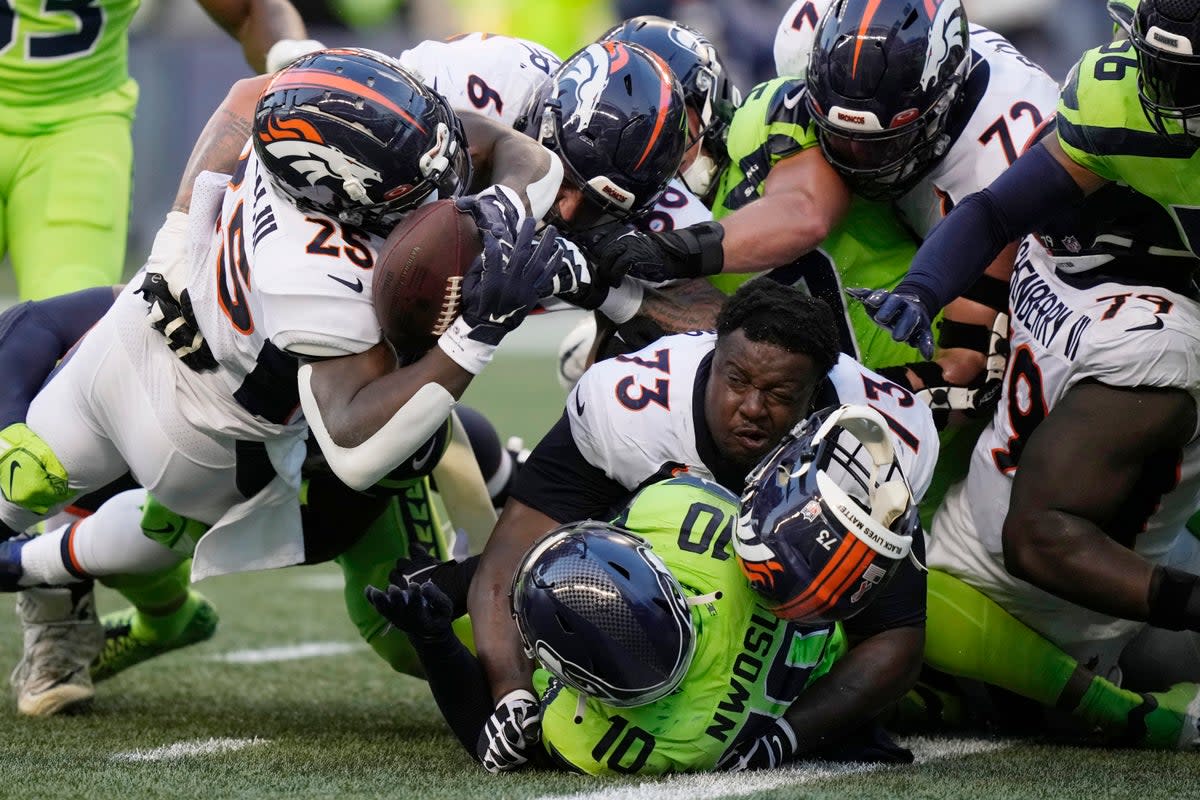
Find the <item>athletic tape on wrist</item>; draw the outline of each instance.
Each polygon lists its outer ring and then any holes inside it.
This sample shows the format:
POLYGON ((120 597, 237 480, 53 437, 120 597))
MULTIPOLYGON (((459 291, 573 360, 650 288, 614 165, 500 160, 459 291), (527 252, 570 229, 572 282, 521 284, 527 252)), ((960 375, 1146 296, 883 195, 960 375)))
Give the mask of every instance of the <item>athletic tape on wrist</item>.
POLYGON ((627 322, 635 316, 640 308, 644 297, 644 286, 640 281, 625 277, 618 286, 611 288, 603 303, 597 309, 606 317, 619 325, 627 322))
POLYGON ((448 357, 465 370, 474 375, 478 375, 491 362, 497 347, 470 338, 471 326, 460 316, 438 340, 438 345, 448 357))

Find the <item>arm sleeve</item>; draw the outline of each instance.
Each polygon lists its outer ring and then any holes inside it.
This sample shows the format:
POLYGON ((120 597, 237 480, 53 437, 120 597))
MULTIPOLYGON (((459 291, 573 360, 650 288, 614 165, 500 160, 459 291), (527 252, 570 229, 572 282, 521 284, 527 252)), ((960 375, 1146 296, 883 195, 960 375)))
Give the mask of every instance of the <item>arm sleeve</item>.
POLYGON ((29 404, 58 362, 95 322, 100 319, 113 303, 114 293, 112 287, 98 287, 40 301, 22 303, 0 314, 0 374, 6 377, 0 385, 0 428, 24 420, 29 404))
POLYGON ((625 487, 605 475, 604 471, 588 462, 574 440, 566 411, 561 418, 536 447, 518 474, 511 496, 560 523, 589 519, 604 519, 630 493, 625 487))
POLYGON ((449 631, 443 636, 431 641, 410 637, 426 675, 429 685, 439 709, 455 736, 472 757, 476 758, 476 747, 480 733, 493 710, 490 690, 482 668, 478 661, 453 633, 449 631))
POLYGON ((1028 151, 986 189, 968 196, 937 225, 918 251, 907 274, 894 292, 912 294, 919 298, 932 315, 970 288, 1005 246, 1053 218, 1061 208, 1079 203, 1085 196, 1072 177, 1040 143, 1028 151))

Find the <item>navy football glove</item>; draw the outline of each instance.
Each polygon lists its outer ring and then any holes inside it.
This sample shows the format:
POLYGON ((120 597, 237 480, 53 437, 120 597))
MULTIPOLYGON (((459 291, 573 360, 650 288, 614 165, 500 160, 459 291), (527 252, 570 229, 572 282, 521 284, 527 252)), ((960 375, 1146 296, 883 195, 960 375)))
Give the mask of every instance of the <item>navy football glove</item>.
POLYGON ((504 238, 511 242, 516 235, 520 224, 526 215, 518 194, 513 189, 499 184, 495 184, 475 195, 456 198, 455 203, 459 210, 469 213, 480 231, 486 231, 496 238, 504 238))
POLYGON ((869 317, 878 325, 891 333, 893 339, 916 348, 927 359, 932 359, 934 350, 931 323, 931 316, 920 299, 913 295, 865 288, 852 288, 846 290, 849 295, 861 301, 869 317))
POLYGON ((453 619, 453 603, 434 583, 427 582, 401 587, 395 584, 389 585, 385 591, 368 585, 364 591, 367 600, 392 626, 414 638, 434 640, 451 633, 451 623, 453 619))
POLYGON ((610 236, 589 250, 589 254, 595 260, 598 274, 602 280, 614 285, 627 275, 655 284, 677 279, 719 274, 723 267, 723 229, 718 222, 705 222, 663 233, 646 233, 631 229, 610 236))
POLYGON ((554 275, 561 265, 554 227, 547 226, 540 238, 535 236, 535 220, 525 219, 513 240, 493 236, 488 230, 480 229, 484 248, 463 278, 461 315, 439 341, 440 348, 466 371, 477 374, 488 364, 501 340, 521 323, 530 309, 542 298, 549 295, 554 275))
POLYGON ((477 742, 476 751, 477 756, 486 770, 494 774, 515 770, 529 762, 541 737, 541 707, 531 691, 520 689, 509 692, 497 704, 493 713, 486 722, 477 742))
POLYGON ((772 769, 780 766, 794 759, 798 750, 798 743, 791 725, 780 718, 773 721, 766 732, 757 737, 737 743, 724 754, 716 766, 718 771, 739 772, 749 770, 772 769))

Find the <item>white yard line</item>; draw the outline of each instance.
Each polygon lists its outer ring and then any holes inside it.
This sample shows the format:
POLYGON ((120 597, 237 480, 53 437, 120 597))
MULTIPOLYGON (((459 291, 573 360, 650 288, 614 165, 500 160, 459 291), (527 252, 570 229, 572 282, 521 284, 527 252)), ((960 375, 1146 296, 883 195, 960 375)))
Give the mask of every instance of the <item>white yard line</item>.
POLYGON ((364 645, 354 642, 307 642, 293 645, 240 650, 209 656, 209 660, 241 664, 269 663, 347 654, 362 649, 364 645))
POLYGON ((147 750, 137 750, 112 754, 111 759, 115 761, 136 762, 163 761, 195 756, 203 756, 240 750, 250 746, 266 743, 267 739, 221 738, 210 738, 205 740, 195 740, 185 741, 147 750))
MULTIPOLYGON (((604 788, 575 794, 545 796, 538 800, 677 800, 682 797, 691 800, 714 800, 718 798, 741 796, 878 771, 887 767, 876 764, 830 764, 823 763, 782 768, 774 770, 733 774, 715 773, 682 775, 649 782, 604 788)), ((914 751, 916 765, 1005 749, 1013 745, 1010 741, 999 740, 914 738, 903 743, 914 751)))

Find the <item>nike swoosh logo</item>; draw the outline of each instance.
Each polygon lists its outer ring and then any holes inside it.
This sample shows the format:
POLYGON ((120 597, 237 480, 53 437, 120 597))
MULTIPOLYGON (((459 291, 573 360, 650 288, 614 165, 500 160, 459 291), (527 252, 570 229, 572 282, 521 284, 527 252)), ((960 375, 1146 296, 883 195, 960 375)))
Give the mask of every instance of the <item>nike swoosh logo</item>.
POLYGON ((1156 316, 1153 323, 1151 323, 1126 329, 1126 332, 1143 331, 1163 329, 1164 325, 1163 320, 1159 317, 1156 316))
POLYGON ((174 533, 177 528, 173 525, 169 525, 159 528, 152 528, 143 526, 143 531, 150 533, 174 533))
POLYGON ((360 293, 363 291, 364 286, 361 279, 356 278, 354 283, 339 277, 332 274, 327 274, 330 278, 343 285, 355 292, 360 293))
POLYGON ((10 463, 8 495, 9 499, 12 500, 14 495, 15 472, 21 467, 20 463, 14 460, 10 463))
POLYGON ((579 393, 580 392, 576 391, 575 396, 575 406, 578 416, 582 416, 584 412, 585 403, 581 402, 579 398, 579 393))
POLYGON ((432 457, 436 449, 437 442, 436 437, 430 439, 424 453, 419 456, 414 456, 412 463, 413 471, 420 474, 432 457))
POLYGON ((504 322, 513 316, 518 313, 519 309, 515 309, 501 316, 489 315, 489 320, 490 322, 499 324, 504 322))
POLYGON ((790 92, 783 98, 782 103, 785 109, 793 109, 799 104, 804 92, 804 86, 800 86, 790 92))

